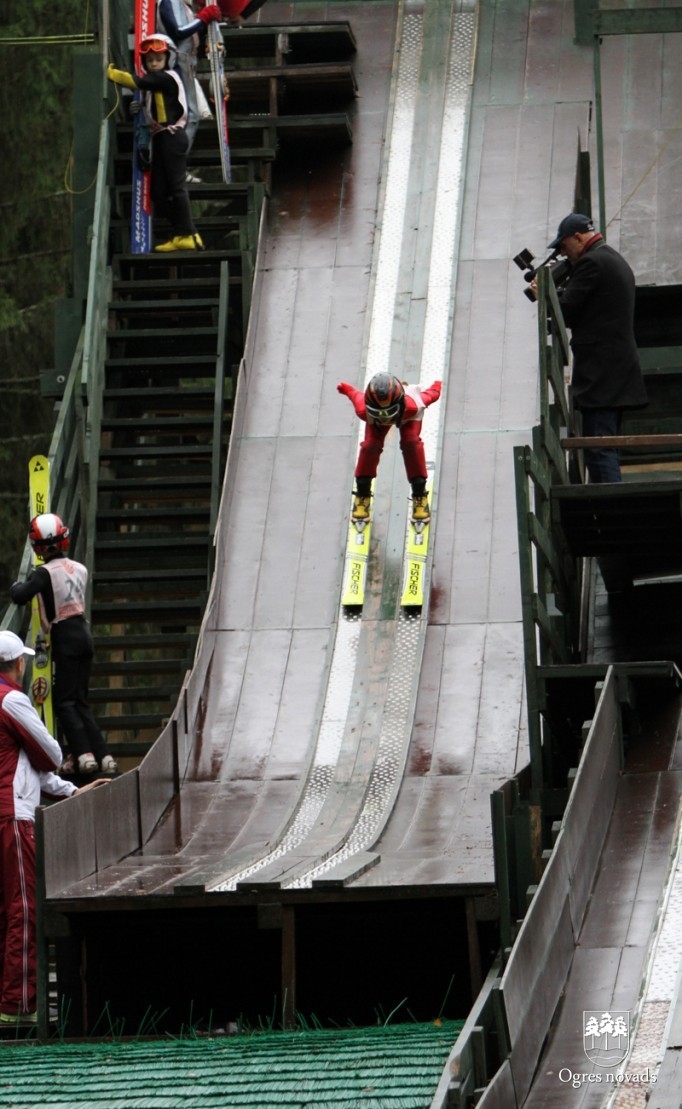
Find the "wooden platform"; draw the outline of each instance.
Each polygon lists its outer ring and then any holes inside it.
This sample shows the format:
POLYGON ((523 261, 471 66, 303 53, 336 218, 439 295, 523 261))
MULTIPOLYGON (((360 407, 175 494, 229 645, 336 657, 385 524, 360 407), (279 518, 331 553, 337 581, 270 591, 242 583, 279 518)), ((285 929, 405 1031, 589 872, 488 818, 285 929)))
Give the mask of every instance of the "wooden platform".
POLYGON ((651 482, 625 481, 619 484, 553 486, 551 492, 553 518, 563 534, 569 551, 576 557, 595 557, 610 568, 606 572, 617 588, 624 588, 635 579, 649 579, 682 573, 682 477, 651 482))

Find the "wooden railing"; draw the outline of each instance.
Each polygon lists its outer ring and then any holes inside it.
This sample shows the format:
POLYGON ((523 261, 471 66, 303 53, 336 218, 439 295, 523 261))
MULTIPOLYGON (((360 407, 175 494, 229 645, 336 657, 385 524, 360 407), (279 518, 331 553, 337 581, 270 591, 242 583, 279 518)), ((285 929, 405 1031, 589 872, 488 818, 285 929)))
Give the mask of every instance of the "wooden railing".
POLYGON ((552 485, 569 483, 570 478, 562 443, 567 430, 572 430, 572 420, 565 389, 565 369, 569 359, 569 347, 555 286, 548 268, 544 267, 537 273, 540 382, 540 424, 533 429, 533 446, 519 446, 514 451, 526 690, 532 786, 539 791, 544 781, 541 714, 544 706, 542 687, 538 679, 538 666, 576 661, 580 616, 581 564, 570 558, 559 547, 552 529, 550 491, 552 485))

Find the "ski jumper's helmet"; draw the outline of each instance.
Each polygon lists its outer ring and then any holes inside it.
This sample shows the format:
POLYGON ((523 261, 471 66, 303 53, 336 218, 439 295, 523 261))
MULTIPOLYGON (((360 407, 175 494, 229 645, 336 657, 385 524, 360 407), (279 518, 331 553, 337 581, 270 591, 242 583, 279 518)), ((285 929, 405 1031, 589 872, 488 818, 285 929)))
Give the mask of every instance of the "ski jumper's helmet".
POLYGON ((373 376, 365 390, 365 401, 367 414, 374 420, 380 423, 393 423, 401 416, 404 408, 405 394, 403 385, 399 379, 393 375, 382 372, 373 376))
POLYGON ((50 551, 64 552, 68 550, 69 544, 69 530, 58 515, 50 513, 46 513, 37 516, 31 520, 29 528, 29 540, 34 551, 38 554, 43 556, 50 551))
POLYGON ((145 37, 140 43, 139 49, 143 65, 145 65, 146 57, 151 53, 157 54, 164 53, 168 54, 167 68, 171 69, 175 66, 177 59, 177 47, 170 37, 161 33, 155 33, 145 37))

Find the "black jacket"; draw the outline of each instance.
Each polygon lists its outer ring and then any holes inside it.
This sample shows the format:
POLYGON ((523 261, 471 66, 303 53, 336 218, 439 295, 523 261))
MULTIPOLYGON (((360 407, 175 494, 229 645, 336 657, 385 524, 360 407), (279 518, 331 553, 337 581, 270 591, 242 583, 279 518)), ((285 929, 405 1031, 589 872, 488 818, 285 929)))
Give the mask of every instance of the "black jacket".
POLYGON ((573 352, 572 391, 575 408, 642 408, 648 403, 634 335, 635 280, 633 272, 622 256, 600 239, 590 244, 572 268, 571 276, 559 294, 562 311, 566 325, 571 329, 571 347, 573 352))

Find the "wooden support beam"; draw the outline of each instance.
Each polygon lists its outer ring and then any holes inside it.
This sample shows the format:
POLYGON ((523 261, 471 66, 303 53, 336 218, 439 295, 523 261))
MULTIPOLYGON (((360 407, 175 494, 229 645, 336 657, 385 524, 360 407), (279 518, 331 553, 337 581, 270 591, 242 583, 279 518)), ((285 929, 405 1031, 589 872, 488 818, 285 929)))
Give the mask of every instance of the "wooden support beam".
POLYGON ((682 7, 658 7, 654 8, 597 10, 592 12, 594 34, 602 36, 608 35, 654 33, 674 33, 682 31, 682 7))
POLYGON ((585 437, 579 436, 561 439, 561 447, 568 451, 581 449, 614 448, 670 447, 682 448, 682 434, 667 434, 659 435, 652 434, 648 435, 638 435, 585 437))
POLYGON ((283 1007, 282 1018, 284 1029, 293 1029, 296 1025, 296 932, 295 907, 291 905, 282 905, 281 910, 282 914, 281 953, 281 972, 283 1007))

